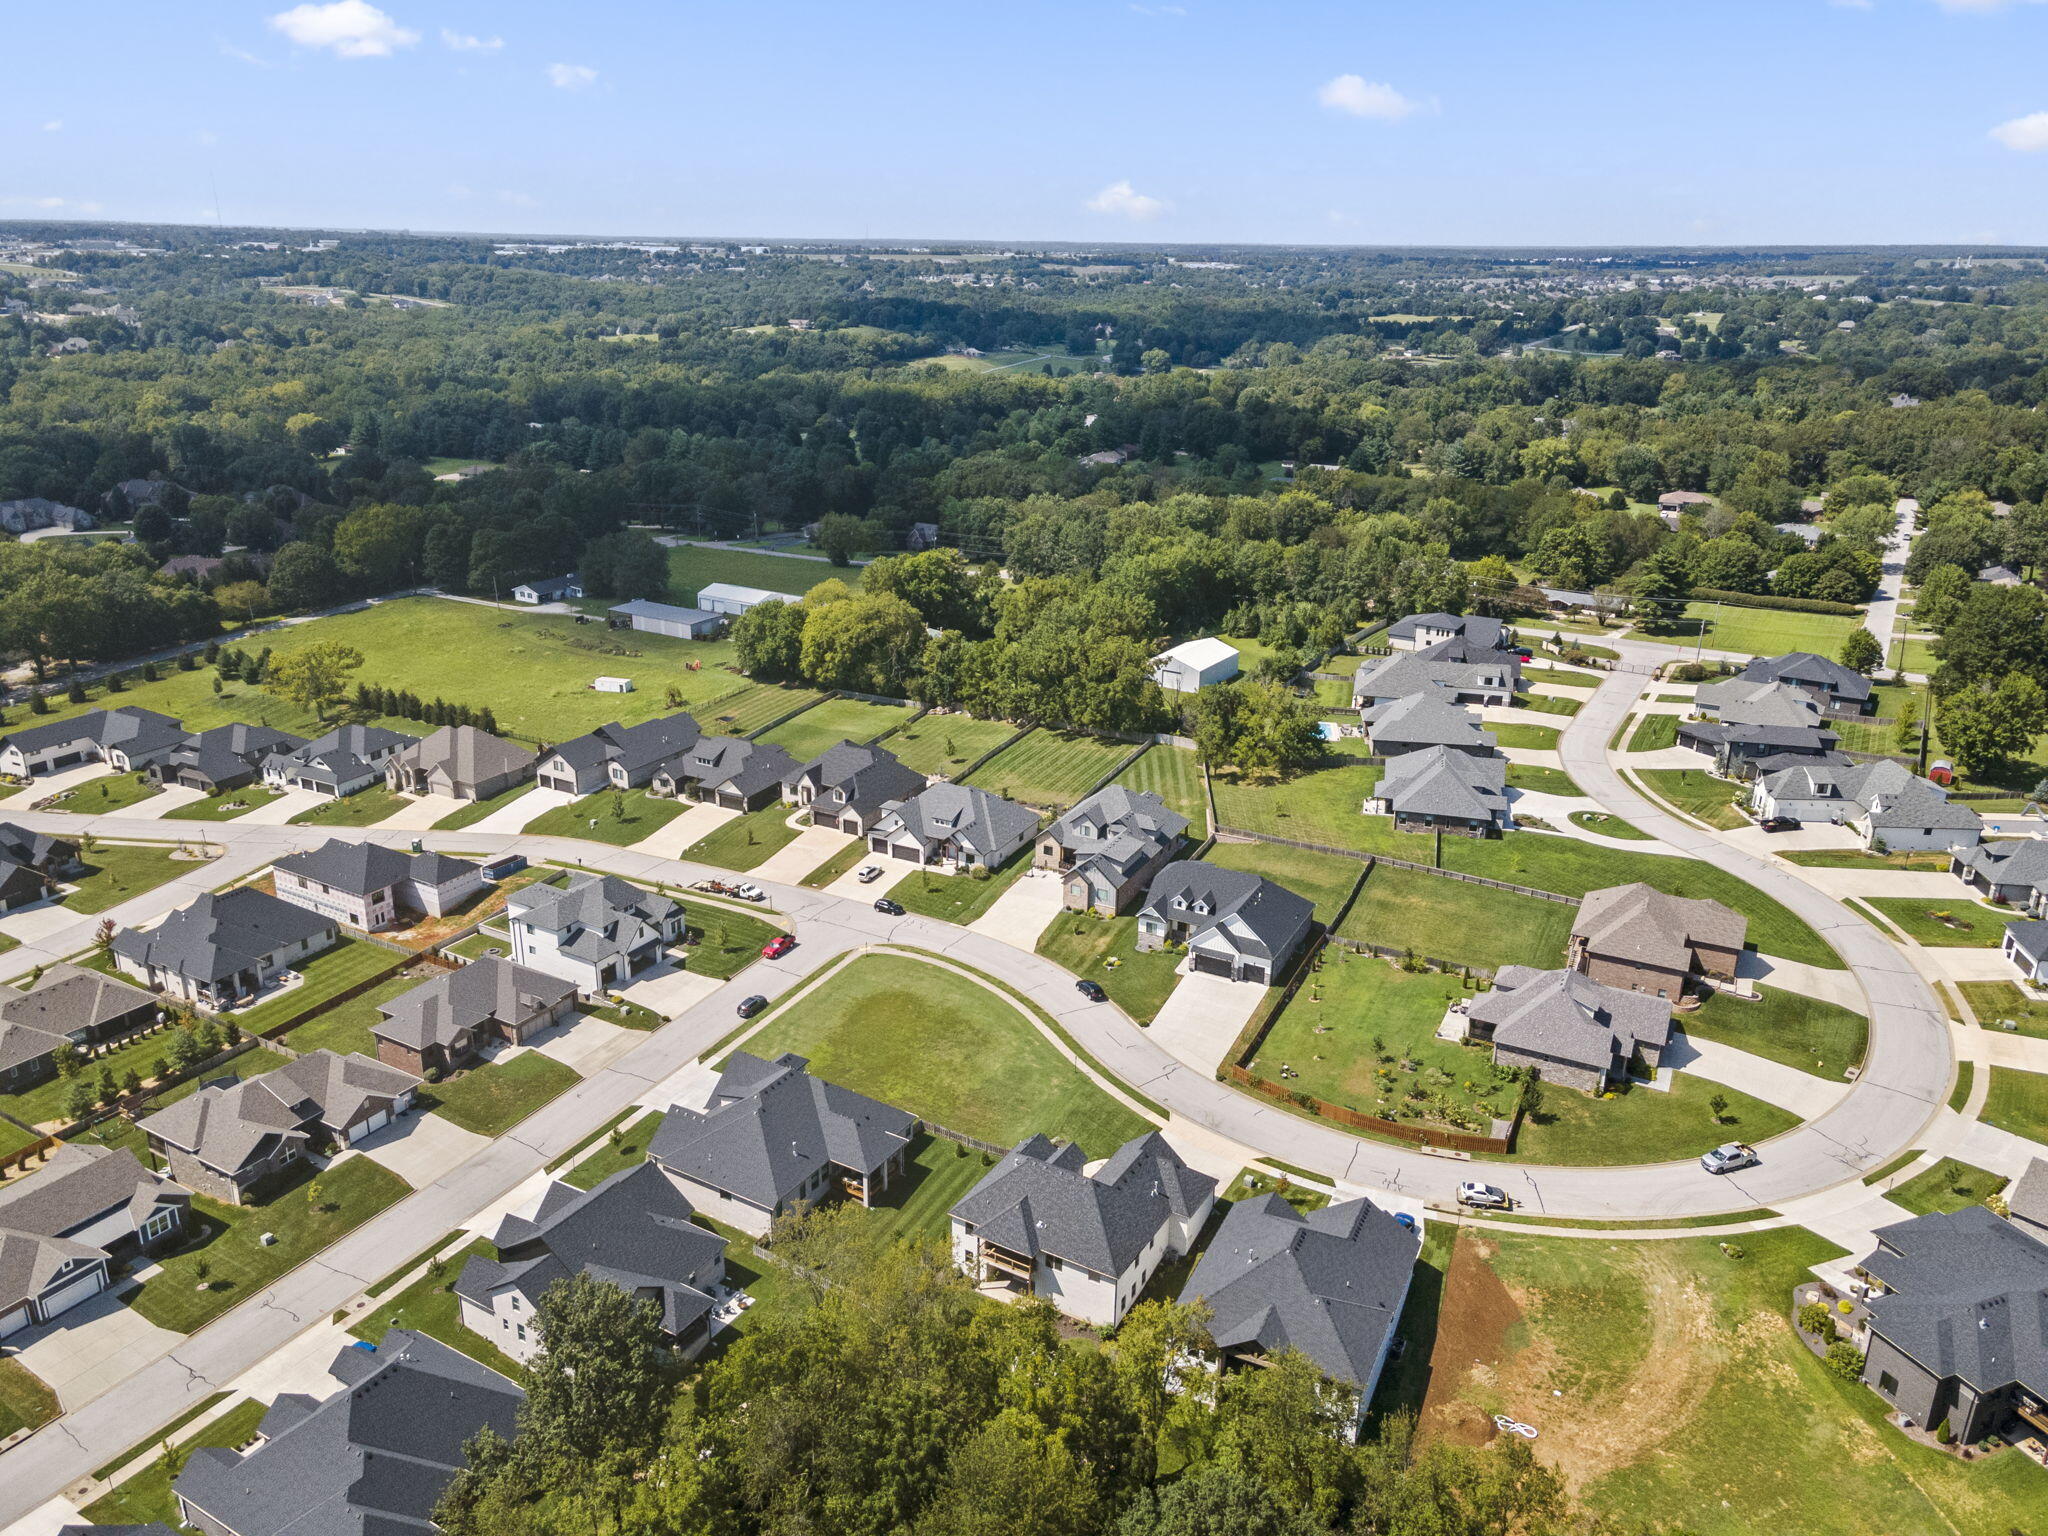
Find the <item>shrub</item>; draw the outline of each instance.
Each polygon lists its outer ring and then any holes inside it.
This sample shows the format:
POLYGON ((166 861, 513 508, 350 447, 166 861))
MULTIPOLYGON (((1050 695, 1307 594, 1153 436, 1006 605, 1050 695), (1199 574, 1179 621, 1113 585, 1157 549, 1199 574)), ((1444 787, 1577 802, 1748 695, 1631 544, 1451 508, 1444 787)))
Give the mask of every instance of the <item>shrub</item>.
POLYGON ((1829 1346, 1825 1359, 1826 1368, 1844 1380, 1853 1381, 1860 1380, 1865 1356, 1852 1344, 1839 1340, 1829 1346))
POLYGON ((1940 1444, 1948 1445, 1953 1442, 1954 1436, 1948 1417, 1944 1416, 1934 1430, 1935 1437, 1940 1444))
POLYGON ((1692 596, 1699 600, 1716 602, 1727 606, 1852 616, 1860 614, 1861 610, 1855 603, 1829 601, 1818 599, 1791 598, 1707 588, 1695 588, 1692 596))
POLYGON ((1837 1311, 1843 1315, 1849 1315, 1854 1310, 1854 1302, 1844 1297, 1837 1304, 1837 1311))
POLYGON ((1805 1333, 1823 1335, 1833 1338, 1834 1328, 1831 1314, 1826 1302, 1816 1301, 1802 1305, 1797 1315, 1798 1326, 1805 1333))

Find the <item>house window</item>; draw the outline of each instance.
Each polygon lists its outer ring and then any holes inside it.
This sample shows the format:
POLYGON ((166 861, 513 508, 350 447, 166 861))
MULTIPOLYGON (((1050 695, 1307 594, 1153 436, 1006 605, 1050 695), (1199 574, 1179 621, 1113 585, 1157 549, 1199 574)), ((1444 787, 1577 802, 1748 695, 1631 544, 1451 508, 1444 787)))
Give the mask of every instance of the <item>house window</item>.
POLYGON ((172 1210, 164 1210, 152 1214, 145 1223, 140 1233, 141 1239, 145 1243, 153 1241, 173 1230, 177 1220, 176 1212, 172 1210))
POLYGON ((1057 1255, 1047 1255, 1045 1261, 1048 1268, 1054 1270, 1058 1270, 1063 1268, 1063 1262, 1057 1255))
POLYGON ((1878 1388, 1881 1393, 1888 1396, 1895 1396, 1899 1387, 1896 1379, 1890 1372, 1882 1372, 1879 1377, 1878 1388))
POLYGON ((525 1341, 527 1334, 525 1326, 521 1325, 516 1330, 516 1336, 519 1341, 525 1341))
POLYGON ((522 1303, 520 1298, 516 1295, 510 1298, 510 1305, 512 1310, 517 1311, 522 1310, 522 1303))

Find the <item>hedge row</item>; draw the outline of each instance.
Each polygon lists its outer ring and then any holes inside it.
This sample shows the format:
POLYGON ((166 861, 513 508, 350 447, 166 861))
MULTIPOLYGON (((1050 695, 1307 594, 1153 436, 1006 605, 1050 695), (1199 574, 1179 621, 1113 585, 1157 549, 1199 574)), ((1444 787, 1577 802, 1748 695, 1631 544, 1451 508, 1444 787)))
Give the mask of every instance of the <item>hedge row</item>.
POLYGON ((1786 597, 1704 588, 1696 588, 1692 594, 1693 599, 1720 603, 1730 606, 1781 610, 1845 616, 1859 616, 1863 610, 1858 605, 1821 600, 1786 597))

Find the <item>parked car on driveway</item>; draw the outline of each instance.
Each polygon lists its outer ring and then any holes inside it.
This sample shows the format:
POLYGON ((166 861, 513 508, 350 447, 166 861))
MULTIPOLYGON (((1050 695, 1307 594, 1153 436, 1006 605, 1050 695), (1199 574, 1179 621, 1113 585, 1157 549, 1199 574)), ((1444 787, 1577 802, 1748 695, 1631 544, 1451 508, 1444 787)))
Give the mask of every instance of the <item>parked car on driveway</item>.
POLYGON ((1081 979, 1076 982, 1076 989, 1085 997, 1094 1002, 1107 1001, 1107 994, 1104 988, 1097 982, 1087 979, 1081 979))
POLYGON ((1503 1189, 1492 1185, 1468 1180, 1458 1186, 1456 1198, 1458 1204, 1477 1208, 1506 1210, 1512 1208, 1512 1199, 1503 1189))
POLYGON ((887 897, 877 898, 874 904, 874 909, 887 915, 903 915, 906 909, 899 903, 887 897))
POLYGON ((1727 1143, 1704 1154, 1700 1158, 1701 1166, 1710 1174, 1723 1174, 1759 1164, 1761 1159, 1751 1146, 1739 1143, 1727 1143))
POLYGON ((779 934, 762 947, 761 954, 763 958, 771 960, 779 958, 792 950, 796 942, 789 934, 779 934))
POLYGON ((764 995, 756 994, 743 999, 737 1006, 738 1016, 744 1019, 753 1017, 767 1005, 768 1000, 764 995))
POLYGON ((1802 824, 1799 818, 1781 815, 1764 818, 1759 824, 1762 830, 1767 833, 1773 833, 1799 830, 1802 824))
POLYGON ((857 878, 862 884, 871 883, 880 878, 883 872, 881 865, 871 864, 860 869, 857 878))

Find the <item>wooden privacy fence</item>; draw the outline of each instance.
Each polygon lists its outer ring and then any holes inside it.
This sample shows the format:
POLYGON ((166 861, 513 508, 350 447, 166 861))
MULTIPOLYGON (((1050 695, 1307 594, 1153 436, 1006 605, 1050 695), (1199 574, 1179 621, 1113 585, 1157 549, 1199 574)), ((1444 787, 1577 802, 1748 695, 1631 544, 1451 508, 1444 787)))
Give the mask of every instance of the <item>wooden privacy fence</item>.
POLYGON ((919 1124, 924 1132, 934 1137, 947 1140, 971 1149, 1001 1157, 1006 1155, 1013 1149, 980 1139, 929 1120, 920 1119, 919 1124))

